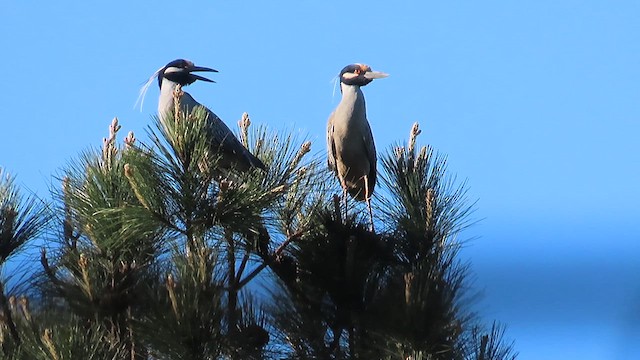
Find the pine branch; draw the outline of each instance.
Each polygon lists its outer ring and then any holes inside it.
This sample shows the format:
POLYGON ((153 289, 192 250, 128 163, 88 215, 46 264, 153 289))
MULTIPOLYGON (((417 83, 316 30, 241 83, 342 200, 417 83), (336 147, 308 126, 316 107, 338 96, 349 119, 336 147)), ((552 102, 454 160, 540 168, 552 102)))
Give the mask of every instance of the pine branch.
POLYGON ((5 292, 4 284, 0 281, 0 307, 2 311, 3 319, 5 324, 9 329, 11 335, 17 347, 21 344, 21 339, 16 328, 15 322, 14 322, 13 318, 5 292))
POLYGON ((225 228, 225 240, 227 244, 227 260, 228 282, 228 295, 227 299, 228 313, 228 333, 232 333, 236 329, 238 320, 237 311, 237 296, 238 288, 236 283, 235 260, 235 246, 232 232, 225 228))
POLYGON ((237 287, 242 288, 254 278, 263 270, 273 262, 277 257, 281 255, 288 245, 292 242, 299 239, 304 233, 303 231, 299 231, 294 234, 290 235, 272 254, 269 259, 263 260, 263 263, 257 267, 248 275, 245 278, 238 282, 237 287))

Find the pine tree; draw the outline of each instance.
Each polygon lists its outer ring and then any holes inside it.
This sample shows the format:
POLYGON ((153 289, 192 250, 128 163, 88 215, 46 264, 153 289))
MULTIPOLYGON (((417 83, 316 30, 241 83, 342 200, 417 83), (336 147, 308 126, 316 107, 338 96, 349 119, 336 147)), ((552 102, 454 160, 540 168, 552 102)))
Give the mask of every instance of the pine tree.
POLYGON ((503 341, 504 328, 495 323, 487 329, 468 307, 471 300, 468 265, 457 260, 461 244, 456 235, 470 223, 474 204, 468 201, 466 188, 447 173, 446 158, 427 145, 417 149, 418 125, 413 128, 408 143, 392 147, 382 154, 381 186, 374 200, 377 232, 369 231, 367 210, 352 201, 347 217, 341 214, 338 184, 327 170, 321 151, 311 154, 311 143, 286 131, 275 132, 263 127, 251 129, 248 114, 241 118, 239 139, 269 167, 267 172, 256 169, 246 172, 219 169, 219 159, 209 146, 206 129, 207 113, 200 108, 185 115, 176 108, 170 122, 156 119, 148 129, 149 144, 141 143, 131 132, 120 146, 117 140, 120 126, 115 118, 100 149, 85 152, 65 169, 52 205, 39 207, 34 199, 22 200, 10 178, 0 181, 0 266, 29 242, 45 234, 50 245, 41 252, 40 269, 28 284, 33 290, 24 297, 9 296, 5 279, 0 281, 1 341, 4 357, 14 359, 475 359, 515 359, 511 345, 503 341))

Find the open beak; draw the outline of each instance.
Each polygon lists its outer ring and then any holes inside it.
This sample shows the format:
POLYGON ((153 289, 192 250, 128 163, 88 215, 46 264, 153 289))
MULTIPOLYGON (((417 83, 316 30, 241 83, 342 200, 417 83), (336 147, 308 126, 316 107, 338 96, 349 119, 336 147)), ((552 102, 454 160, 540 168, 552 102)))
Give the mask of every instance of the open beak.
POLYGON ((389 74, 381 72, 375 71, 366 71, 363 76, 366 78, 371 80, 376 79, 384 78, 389 76, 389 74))
POLYGON ((209 79, 192 73, 195 72, 219 72, 216 70, 211 68, 196 66, 195 66, 190 69, 189 70, 190 75, 194 78, 198 80, 215 83, 215 81, 209 79))

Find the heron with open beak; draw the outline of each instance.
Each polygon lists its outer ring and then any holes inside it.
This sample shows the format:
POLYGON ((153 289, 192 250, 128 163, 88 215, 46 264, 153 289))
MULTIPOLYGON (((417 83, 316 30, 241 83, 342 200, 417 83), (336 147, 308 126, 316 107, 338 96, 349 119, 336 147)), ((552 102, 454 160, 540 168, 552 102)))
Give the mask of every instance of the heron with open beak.
MULTIPOLYGON (((234 168, 240 171, 245 171, 255 167, 266 171, 264 163, 245 148, 225 123, 214 113, 209 109, 205 107, 208 114, 208 124, 207 128, 210 136, 210 147, 212 152, 222 155, 218 164, 222 169, 234 168)), ((156 72, 160 93, 158 108, 158 115, 162 121, 168 121, 167 117, 174 109, 174 92, 177 86, 187 86, 197 81, 216 82, 195 73, 199 72, 217 72, 217 70, 206 67, 197 66, 192 62, 181 58, 170 62, 156 72)), ((181 110, 188 113, 198 106, 203 106, 192 97, 188 92, 184 92, 180 102, 181 110)))

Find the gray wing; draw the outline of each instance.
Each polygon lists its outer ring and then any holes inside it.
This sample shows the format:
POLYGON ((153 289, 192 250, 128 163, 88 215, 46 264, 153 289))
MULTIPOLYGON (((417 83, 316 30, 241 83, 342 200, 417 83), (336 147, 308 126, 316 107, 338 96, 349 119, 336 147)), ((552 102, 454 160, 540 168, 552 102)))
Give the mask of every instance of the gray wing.
POLYGON ((328 120, 327 127, 327 160, 329 169, 335 172, 337 172, 336 162, 335 157, 336 152, 333 134, 334 130, 333 123, 335 112, 335 110, 330 116, 328 120))
POLYGON ((363 140, 365 149, 370 166, 368 177, 370 192, 372 193, 376 183, 377 171, 377 157, 375 145, 373 137, 372 131, 368 122, 369 121, 365 121, 366 129, 363 133, 363 140))
POLYGON ((244 146, 237 138, 230 129, 217 115, 207 108, 209 115, 209 130, 214 143, 219 144, 222 152, 232 155, 240 167, 241 170, 253 166, 266 170, 264 163, 248 151, 244 146))
POLYGON ((208 126, 211 138, 213 142, 220 144, 222 151, 237 154, 243 154, 246 150, 227 125, 214 113, 210 109, 206 108, 208 112, 208 126))
POLYGON ((227 125, 214 113, 209 109, 195 100, 189 93, 185 92, 182 99, 182 106, 185 107, 185 111, 190 111, 198 106, 202 106, 208 113, 208 129, 211 139, 211 143, 215 146, 220 148, 215 150, 223 152, 227 156, 223 156, 223 167, 227 167, 235 164, 239 170, 246 170, 253 166, 266 170, 264 163, 248 151, 236 137, 227 125))

